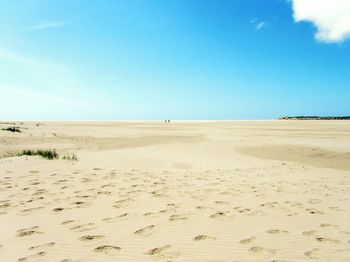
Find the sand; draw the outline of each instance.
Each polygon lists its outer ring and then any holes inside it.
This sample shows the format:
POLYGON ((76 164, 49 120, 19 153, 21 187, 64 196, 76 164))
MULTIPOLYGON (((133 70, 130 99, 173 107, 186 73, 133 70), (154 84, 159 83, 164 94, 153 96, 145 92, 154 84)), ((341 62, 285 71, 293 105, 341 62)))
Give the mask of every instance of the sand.
MULTIPOLYGON (((24 132, 14 133, 0 130, 0 155, 25 149, 56 149, 60 152, 70 152, 78 155, 78 161, 45 159, 25 156, 0 159, 0 261, 287 261, 350 261, 350 121, 238 121, 216 122, 166 122, 33 122, 15 123, 24 132)), ((13 126, 9 123, 1 123, 0 128, 13 126)))

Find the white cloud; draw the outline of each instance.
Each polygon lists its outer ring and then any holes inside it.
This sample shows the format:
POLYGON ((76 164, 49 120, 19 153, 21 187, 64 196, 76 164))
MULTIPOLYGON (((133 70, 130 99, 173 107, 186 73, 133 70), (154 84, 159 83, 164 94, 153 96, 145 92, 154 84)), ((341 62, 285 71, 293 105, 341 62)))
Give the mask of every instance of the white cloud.
POLYGON ((260 30, 261 29, 267 25, 265 22, 261 22, 257 23, 255 28, 256 30, 260 30))
POLYGON ((63 71, 64 69, 62 66, 50 63, 40 60, 36 58, 29 57, 20 53, 12 51, 13 50, 4 49, 0 47, 0 60, 6 61, 14 63, 19 64, 46 69, 53 70, 59 70, 63 71))
POLYGON ((39 30, 53 28, 62 27, 67 25, 71 23, 71 21, 52 21, 48 22, 44 22, 33 26, 27 29, 30 30, 39 30))
POLYGON ((268 25, 268 23, 263 21, 260 21, 260 20, 256 18, 252 18, 250 21, 250 23, 254 25, 255 30, 257 30, 257 31, 262 29, 268 25))
POLYGON ((294 18, 296 22, 307 21, 312 23, 316 26, 317 30, 315 37, 317 40, 325 42, 341 42, 346 39, 350 38, 350 0, 292 0, 293 7, 294 13, 294 18))

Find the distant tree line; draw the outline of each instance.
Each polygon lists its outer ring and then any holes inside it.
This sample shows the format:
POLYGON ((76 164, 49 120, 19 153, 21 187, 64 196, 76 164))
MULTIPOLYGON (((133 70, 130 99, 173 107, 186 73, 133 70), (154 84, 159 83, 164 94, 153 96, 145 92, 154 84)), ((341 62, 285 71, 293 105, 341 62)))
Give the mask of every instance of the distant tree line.
POLYGON ((286 116, 278 118, 280 120, 350 120, 350 116, 286 116))

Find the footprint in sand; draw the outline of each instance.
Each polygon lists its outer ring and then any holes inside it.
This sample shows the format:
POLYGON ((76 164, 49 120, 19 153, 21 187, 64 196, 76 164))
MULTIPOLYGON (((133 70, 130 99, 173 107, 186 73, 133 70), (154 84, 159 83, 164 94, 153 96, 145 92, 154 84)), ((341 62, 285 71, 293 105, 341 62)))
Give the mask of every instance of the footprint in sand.
POLYGON ((259 206, 270 208, 275 208, 280 204, 277 202, 266 202, 262 204, 259 206))
POLYGON ((164 245, 166 246, 155 248, 154 248, 146 252, 146 254, 151 255, 155 255, 160 254, 165 251, 171 248, 171 245, 164 245))
POLYGON ((3 200, 5 201, 0 201, 0 209, 5 209, 11 206, 10 201, 8 200, 3 200))
POLYGON ((77 201, 71 204, 75 205, 75 208, 82 208, 87 206, 91 203, 81 201, 77 201))
POLYGON ((243 245, 248 244, 249 244, 255 241, 256 239, 256 237, 251 237, 249 238, 243 239, 238 242, 241 244, 245 244, 243 245))
POLYGON ((180 206, 180 205, 173 203, 168 203, 167 206, 177 208, 181 207, 180 206))
POLYGON ((83 224, 74 226, 70 228, 71 230, 76 231, 80 231, 80 232, 93 230, 96 229, 95 223, 86 223, 88 224, 83 224))
POLYGON ((307 236, 312 236, 316 234, 318 232, 315 230, 310 230, 308 231, 304 231, 303 230, 302 235, 307 236))
POLYGON ((323 223, 319 225, 321 226, 319 227, 324 227, 322 228, 326 227, 330 227, 337 228, 338 226, 333 224, 323 223))
POLYGON ((52 211, 56 213, 60 212, 64 210, 64 208, 60 207, 56 208, 55 207, 52 211))
POLYGON ((234 207, 235 210, 240 213, 245 213, 250 211, 252 210, 248 208, 238 207, 234 207))
POLYGON ((324 214, 324 212, 318 210, 313 208, 308 208, 305 210, 311 214, 324 214))
POLYGON ((113 207, 118 208, 126 206, 130 203, 135 201, 134 199, 130 198, 125 198, 127 199, 122 199, 114 202, 114 203, 113 207))
POLYGON ((109 245, 104 245, 97 247, 92 250, 99 253, 110 254, 114 254, 121 250, 121 248, 117 246, 109 245))
POLYGON ((184 215, 171 215, 169 218, 170 221, 185 220, 186 220, 189 218, 184 215))
POLYGON ((156 214, 152 212, 146 212, 148 213, 144 213, 143 216, 151 216, 156 214))
POLYGON ((115 183, 108 183, 110 184, 105 184, 101 186, 101 188, 112 187, 112 188, 116 187, 115 183))
POLYGON ((118 216, 119 218, 123 218, 129 215, 127 214, 129 213, 124 213, 118 216))
POLYGON ((79 240, 84 241, 90 241, 99 240, 105 238, 105 236, 103 235, 85 235, 81 237, 80 236, 79 240))
POLYGON ((270 234, 285 234, 289 233, 289 232, 285 230, 275 229, 272 229, 265 231, 270 234))
POLYGON ((42 257, 48 253, 44 251, 42 251, 37 253, 36 253, 26 257, 19 258, 17 261, 20 262, 24 262, 30 260, 36 259, 40 257, 42 257))
POLYGON ((110 223, 112 223, 118 220, 120 220, 120 218, 125 218, 130 215, 128 213, 124 213, 118 216, 110 217, 102 218, 103 221, 110 223))
POLYGON ((73 220, 68 220, 64 221, 60 224, 63 225, 67 225, 72 223, 76 221, 73 220))
POLYGON ((255 246, 252 247, 248 250, 252 253, 259 254, 264 253, 273 254, 277 252, 274 250, 267 249, 263 247, 255 246))
POLYGON ((34 226, 34 227, 27 228, 18 230, 17 233, 17 237, 24 237, 31 236, 37 234, 43 234, 43 232, 42 232, 35 230, 39 228, 38 226, 34 226))
POLYGON ((57 243, 53 242, 49 242, 49 243, 42 244, 40 245, 32 246, 27 249, 32 250, 45 247, 51 247, 55 245, 57 243))
POLYGON ((101 219, 104 221, 110 223, 114 222, 116 219, 115 217, 106 217, 101 219))
POLYGON ((215 204, 222 205, 227 205, 230 203, 226 201, 215 201, 215 204))
POLYGON ((225 212, 220 211, 215 213, 211 215, 210 214, 210 218, 217 218, 226 216, 225 212))
POLYGON ((200 241, 208 239, 214 239, 212 240, 216 239, 214 237, 210 237, 206 235, 199 235, 195 237, 194 238, 195 241, 200 241))
POLYGON ((304 255, 312 259, 316 259, 319 257, 317 256, 320 250, 316 248, 313 248, 313 249, 304 253, 304 255))
POLYGON ((324 242, 322 243, 327 242, 340 243, 340 242, 339 240, 329 239, 331 238, 320 237, 316 237, 316 240, 319 242, 324 242))
POLYGON ((134 232, 134 234, 142 236, 150 236, 152 234, 152 230, 153 230, 155 226, 154 225, 150 225, 148 226, 147 226, 134 232))

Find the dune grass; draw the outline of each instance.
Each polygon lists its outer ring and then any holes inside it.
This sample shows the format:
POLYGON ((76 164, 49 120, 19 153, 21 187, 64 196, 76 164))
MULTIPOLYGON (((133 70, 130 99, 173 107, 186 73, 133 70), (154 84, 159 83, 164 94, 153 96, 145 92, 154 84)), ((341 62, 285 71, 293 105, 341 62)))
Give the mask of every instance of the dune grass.
POLYGON ((72 153, 63 153, 61 156, 61 158, 65 160, 78 161, 78 158, 76 154, 72 153))
POLYGON ((65 153, 59 153, 55 150, 47 149, 39 149, 37 150, 30 149, 26 150, 23 150, 19 152, 11 153, 7 153, 7 154, 0 157, 1 158, 8 158, 18 156, 41 156, 41 157, 49 160, 58 159, 69 160, 74 161, 78 161, 78 159, 77 154, 64 152, 65 153))
POLYGON ((47 159, 51 160, 53 159, 57 159, 59 158, 59 154, 54 150, 24 150, 16 154, 16 156, 24 156, 22 155, 31 156, 40 156, 47 159))
POLYGON ((14 126, 12 127, 2 128, 3 131, 16 132, 21 133, 21 131, 19 127, 14 126))

